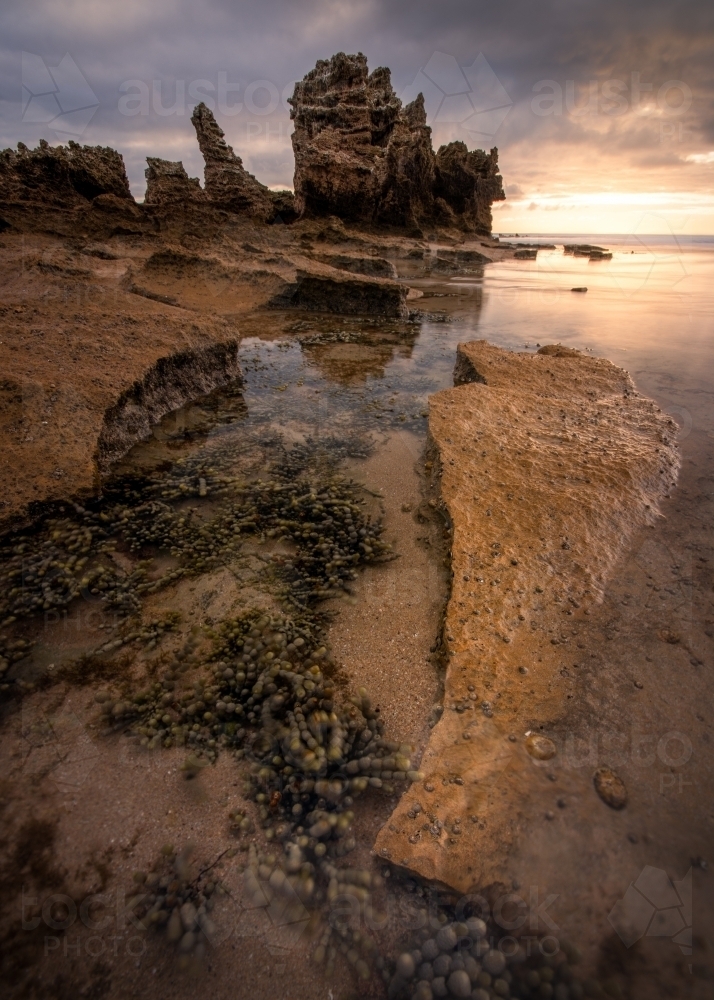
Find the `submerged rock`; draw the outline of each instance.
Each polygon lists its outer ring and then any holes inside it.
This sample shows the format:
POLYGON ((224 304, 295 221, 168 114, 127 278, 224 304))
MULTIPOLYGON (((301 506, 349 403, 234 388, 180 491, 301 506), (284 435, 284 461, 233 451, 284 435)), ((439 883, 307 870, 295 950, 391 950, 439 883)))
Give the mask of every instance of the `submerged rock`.
POLYGON ((619 776, 611 769, 603 766, 596 771, 593 780, 595 789, 602 800, 613 809, 619 810, 625 807, 628 798, 625 784, 619 776))

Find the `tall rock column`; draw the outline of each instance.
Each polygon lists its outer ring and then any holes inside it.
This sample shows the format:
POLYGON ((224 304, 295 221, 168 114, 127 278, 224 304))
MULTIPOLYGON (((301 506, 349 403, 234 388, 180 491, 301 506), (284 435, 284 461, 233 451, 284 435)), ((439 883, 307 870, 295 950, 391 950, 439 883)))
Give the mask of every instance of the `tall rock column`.
POLYGON ((297 212, 306 215, 334 214, 348 220, 411 226, 430 204, 433 173, 433 152, 422 104, 416 101, 405 109, 393 90, 389 70, 381 67, 369 74, 365 55, 339 53, 328 60, 321 60, 297 85, 290 101, 295 128, 292 139, 295 158, 295 194, 297 212))
POLYGON ((450 143, 434 154, 422 95, 405 107, 393 91, 389 70, 381 67, 369 74, 365 55, 338 53, 329 60, 321 60, 297 85, 290 101, 295 128, 292 139, 295 158, 295 207, 299 215, 314 216, 334 214, 342 219, 410 228, 437 223, 484 235, 491 234, 491 202, 505 198, 498 169, 497 152, 469 151, 463 142, 450 143))
POLYGON ((269 220, 275 213, 274 202, 270 191, 243 167, 242 160, 225 141, 224 134, 211 111, 204 103, 200 103, 194 109, 191 119, 205 163, 204 180, 204 189, 211 202, 227 210, 269 220))

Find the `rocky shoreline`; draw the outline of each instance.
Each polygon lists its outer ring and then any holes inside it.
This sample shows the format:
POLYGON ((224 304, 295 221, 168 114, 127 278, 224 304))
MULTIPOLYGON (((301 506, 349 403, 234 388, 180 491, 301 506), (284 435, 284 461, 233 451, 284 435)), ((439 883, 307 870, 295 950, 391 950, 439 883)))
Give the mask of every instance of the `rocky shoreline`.
MULTIPOLYGON (((363 369, 382 377, 394 344, 408 353, 423 321, 449 321, 448 314, 421 312, 419 283, 481 273, 491 261, 533 258, 538 250, 492 237, 492 203, 504 197, 496 149, 470 151, 460 142, 433 150, 421 96, 403 108, 383 67, 369 73, 365 56, 340 54, 319 62, 294 89, 295 191, 271 191, 246 171, 207 106, 198 104, 191 119, 206 166, 203 186, 179 163, 150 157, 143 205, 133 199, 120 154, 105 147, 23 147, 0 153, 0 279, 3 283, 0 400, 4 489, 0 511, 12 598, 1 636, 3 694, 15 685, 37 716, 66 701, 89 731, 102 726, 100 785, 80 788, 85 818, 69 812, 60 850, 67 865, 98 824, 113 831, 115 782, 129 827, 143 811, 143 780, 161 806, 140 849, 159 851, 165 825, 184 837, 211 817, 205 840, 222 859, 225 804, 233 797, 231 834, 252 836, 245 864, 225 874, 248 910, 280 905, 281 893, 299 891, 315 925, 343 888, 371 906, 389 879, 418 912, 438 893, 438 933, 421 929, 395 962, 376 956, 376 944, 333 921, 311 945, 313 958, 332 970, 340 949, 371 993, 396 997, 546 995, 557 965, 564 998, 578 950, 564 943, 556 959, 525 964, 520 944, 508 964, 480 919, 459 920, 457 898, 512 898, 512 891, 568 878, 568 933, 586 944, 589 974, 599 960, 586 902, 616 867, 627 883, 621 841, 649 809, 616 767, 569 767, 567 740, 623 680, 621 665, 591 670, 606 623, 601 604, 635 541, 652 530, 680 469, 675 426, 619 367, 556 345, 519 355, 479 341, 459 345, 452 387, 429 397, 429 439, 384 437, 373 463, 383 480, 405 492, 398 501, 342 476, 347 447, 334 433, 324 458, 310 438, 288 446, 267 422, 245 451, 215 448, 163 478, 174 457, 168 450, 150 475, 120 481, 120 497, 101 495, 118 463, 169 414, 222 386, 245 387, 238 351, 247 338, 349 350, 329 362, 341 373, 358 338, 348 323, 381 324, 385 338, 363 369), (368 585, 349 582, 378 562, 395 593, 405 583, 380 519, 410 516, 398 533, 421 579, 380 622, 365 601, 368 585), (119 606, 112 623, 85 621, 68 640, 61 595, 119 606), (334 630, 345 659, 359 645, 359 669, 338 671, 319 601, 351 601, 334 630), (361 670, 371 675, 389 718, 410 720, 412 745, 386 739, 385 725, 362 688, 361 670), (214 789, 210 805, 172 787, 147 751, 166 754, 174 772, 214 789), (45 630, 36 662, 19 618, 45 610, 45 630), (396 794, 354 819, 352 799, 369 788, 396 794), (62 514, 14 546, 15 533, 49 507, 62 514), (561 815, 574 824, 566 849, 556 833, 561 815), (597 841, 586 868, 579 859, 590 829, 597 841), (406 655, 385 653, 404 625, 406 655), (97 703, 78 704, 83 686, 91 686, 97 703), (117 751, 118 732, 131 738, 132 751, 117 751), (337 865, 353 849, 362 867, 337 865), (247 781, 243 797, 233 790, 237 773, 247 781)), ((184 879, 185 858, 171 848, 157 903, 170 941, 192 956, 215 884, 184 879)), ((303 996, 321 995, 304 954, 296 961, 303 996)), ((20 776, 13 788, 25 816, 34 816, 35 793, 20 776)), ((257 975, 267 996, 274 930, 257 975)), ((122 842, 118 873, 126 879, 135 843, 122 842)), ((159 884, 158 864, 133 876, 141 886, 159 884)), ((639 688, 629 685, 618 711, 626 718, 639 688)), ((124 988, 139 982, 128 960, 118 975, 124 988)), ((588 245, 571 250, 600 260, 608 251, 588 245)), ((229 996, 236 966, 228 963, 220 981, 229 996)), ((48 781, 42 758, 35 784, 48 781)))
MULTIPOLYGON (((187 175, 181 163, 148 158, 146 199, 139 205, 132 197, 121 156, 113 149, 78 145, 19 147, 0 153, 0 274, 5 292, 0 303, 5 331, 0 349, 5 377, 0 388, 0 429, 8 442, 1 468, 10 485, 0 511, 0 525, 25 517, 34 504, 66 496, 65 466, 73 467, 73 488, 78 496, 94 489, 97 475, 104 469, 104 423, 158 363, 171 370, 185 352, 200 354, 241 335, 242 320, 262 308, 408 318, 411 293, 399 273, 400 261, 420 262, 424 272, 465 273, 518 251, 491 238, 490 202, 503 196, 496 154, 470 153, 458 142, 433 153, 422 102, 402 108, 384 68, 368 73, 365 57, 339 54, 306 75, 292 98, 296 163, 295 192, 272 192, 246 171, 206 105, 197 105, 191 118, 205 163, 205 186, 187 175), (315 194, 320 183, 331 196, 315 194)), ((146 436, 162 407, 149 409, 137 421, 146 436)), ((229 368, 214 374, 214 386, 232 375, 229 368)), ((189 384, 207 385, 198 369, 189 384)), ((185 395, 170 394, 177 406, 191 398, 185 395)))

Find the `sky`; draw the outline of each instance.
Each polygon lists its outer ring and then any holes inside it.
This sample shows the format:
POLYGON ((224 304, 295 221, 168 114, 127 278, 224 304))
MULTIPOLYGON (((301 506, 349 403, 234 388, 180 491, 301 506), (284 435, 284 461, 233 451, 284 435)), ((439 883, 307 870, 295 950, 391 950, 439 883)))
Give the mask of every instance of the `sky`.
POLYGON ((424 91, 434 145, 460 138, 471 148, 498 147, 507 200, 493 207, 495 233, 672 233, 679 236, 714 233, 714 5, 711 1, 609 0, 369 0, 85 0, 4 0, 0 14, 0 147, 13 146, 20 140, 33 148, 42 137, 54 144, 73 138, 86 144, 112 146, 123 154, 134 196, 143 197, 146 155, 182 161, 190 175, 202 178, 203 165, 190 121, 191 108, 202 99, 212 104, 227 138, 250 171, 271 188, 292 187, 293 168, 288 98, 295 83, 321 59, 340 51, 365 53, 370 67, 389 66, 396 92, 406 100, 424 91))

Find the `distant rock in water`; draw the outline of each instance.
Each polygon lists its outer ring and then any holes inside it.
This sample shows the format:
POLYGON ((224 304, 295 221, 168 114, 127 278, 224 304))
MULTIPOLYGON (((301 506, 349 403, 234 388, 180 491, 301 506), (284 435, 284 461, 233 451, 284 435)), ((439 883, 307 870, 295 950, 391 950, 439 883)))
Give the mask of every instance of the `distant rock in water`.
POLYGON ((381 67, 368 74, 366 56, 339 53, 328 60, 320 60, 297 86, 290 101, 295 128, 292 139, 295 158, 295 202, 299 215, 335 215, 346 220, 385 224, 415 230, 425 223, 439 223, 488 236, 492 230, 491 204, 505 198, 498 169, 497 150, 469 152, 464 142, 452 142, 434 153, 422 95, 404 107, 392 88, 389 69, 381 67))

